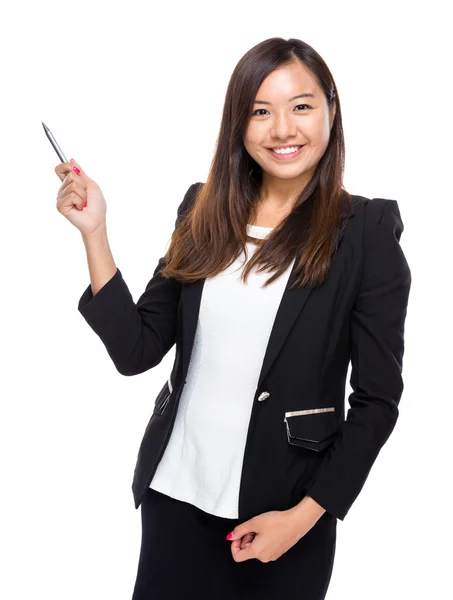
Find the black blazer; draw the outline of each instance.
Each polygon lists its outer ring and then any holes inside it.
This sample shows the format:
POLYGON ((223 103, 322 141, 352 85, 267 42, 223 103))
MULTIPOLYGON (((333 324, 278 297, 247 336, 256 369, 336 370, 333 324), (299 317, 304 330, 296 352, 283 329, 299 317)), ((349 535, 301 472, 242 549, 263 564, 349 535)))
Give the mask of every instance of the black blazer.
MULTIPOLYGON (((327 280, 320 286, 288 290, 295 279, 293 268, 276 315, 255 393, 246 442, 239 498, 239 519, 243 521, 270 510, 285 510, 297 504, 305 495, 309 495, 339 520, 343 520, 360 491, 379 452, 394 428, 399 412, 398 406, 403 391, 402 366, 404 347, 404 326, 411 283, 411 272, 399 243, 403 227, 397 201, 384 199, 369 199, 354 195, 353 215, 345 218, 327 280), (350 406, 345 416, 345 386, 349 360, 352 364, 350 406)), ((185 284, 161 277, 160 270, 165 261, 161 258, 145 290, 135 304, 119 269, 93 298, 90 284, 80 298, 78 309, 103 342, 118 372, 129 377, 157 366, 176 342, 175 360, 170 376, 158 394, 139 449, 132 485, 135 507, 139 507, 167 445, 173 426, 191 355, 204 280, 185 284)), ((191 185, 178 209, 176 224, 188 208, 200 183, 191 185)))

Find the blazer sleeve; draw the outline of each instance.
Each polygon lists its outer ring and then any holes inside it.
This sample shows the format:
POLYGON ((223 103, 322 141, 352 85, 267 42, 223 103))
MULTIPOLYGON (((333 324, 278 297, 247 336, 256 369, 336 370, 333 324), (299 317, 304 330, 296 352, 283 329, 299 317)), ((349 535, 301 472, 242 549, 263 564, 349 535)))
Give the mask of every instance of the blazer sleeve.
POLYGON ((337 518, 343 520, 362 488, 374 462, 395 426, 399 412, 398 406, 403 390, 402 370, 404 347, 404 328, 411 282, 411 272, 399 241, 404 228, 397 202, 393 200, 374 199, 368 202, 365 211, 363 251, 363 268, 360 286, 352 311, 350 323, 351 361, 352 368, 350 382, 353 392, 348 399, 350 408, 334 442, 329 448, 306 493, 337 518))
MULTIPOLYGON (((158 262, 151 279, 146 286, 145 290, 135 304, 120 270, 93 296, 90 283, 79 299, 78 310, 103 343, 118 372, 126 376, 139 374, 158 365, 175 342, 177 313, 182 284, 175 280, 162 277, 160 272, 165 262, 165 257, 161 257, 158 262)), ((190 186, 177 210, 176 227, 194 199, 199 183, 190 186)))

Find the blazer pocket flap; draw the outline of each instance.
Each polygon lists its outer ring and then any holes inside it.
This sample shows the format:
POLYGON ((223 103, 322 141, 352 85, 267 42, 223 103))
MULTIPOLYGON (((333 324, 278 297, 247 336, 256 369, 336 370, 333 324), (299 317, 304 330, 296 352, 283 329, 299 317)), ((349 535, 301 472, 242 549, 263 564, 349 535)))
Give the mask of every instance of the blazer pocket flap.
POLYGON ((287 431, 288 443, 312 450, 319 451, 324 449, 333 442, 339 425, 335 412, 334 406, 323 409, 313 409, 289 412, 285 413, 285 420, 287 431))

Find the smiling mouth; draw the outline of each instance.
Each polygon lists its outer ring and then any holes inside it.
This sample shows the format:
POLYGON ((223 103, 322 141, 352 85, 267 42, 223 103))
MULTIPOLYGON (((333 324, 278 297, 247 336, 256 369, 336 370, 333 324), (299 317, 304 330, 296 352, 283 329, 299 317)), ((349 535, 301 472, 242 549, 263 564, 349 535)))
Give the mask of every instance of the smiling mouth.
POLYGON ((302 145, 298 147, 297 146, 289 147, 292 148, 299 148, 295 151, 289 152, 288 151, 280 152, 276 152, 271 148, 266 148, 270 153, 273 157, 279 160, 286 160, 291 159, 299 155, 305 146, 306 145, 302 145))

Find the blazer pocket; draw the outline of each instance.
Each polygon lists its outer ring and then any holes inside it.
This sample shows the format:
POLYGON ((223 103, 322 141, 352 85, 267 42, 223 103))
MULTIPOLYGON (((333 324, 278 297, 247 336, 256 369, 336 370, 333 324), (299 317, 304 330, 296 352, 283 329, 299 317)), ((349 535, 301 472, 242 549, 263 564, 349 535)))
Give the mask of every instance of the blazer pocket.
POLYGON ((158 414, 161 415, 165 410, 168 404, 171 395, 173 391, 170 378, 165 382, 163 387, 157 396, 155 402, 154 410, 154 414, 158 414))
POLYGON ((329 407, 325 408, 320 408, 286 412, 284 421, 286 424, 287 435, 289 444, 305 448, 306 449, 319 452, 327 448, 334 440, 336 436, 339 423, 335 414, 335 407, 329 407))

